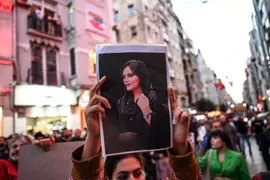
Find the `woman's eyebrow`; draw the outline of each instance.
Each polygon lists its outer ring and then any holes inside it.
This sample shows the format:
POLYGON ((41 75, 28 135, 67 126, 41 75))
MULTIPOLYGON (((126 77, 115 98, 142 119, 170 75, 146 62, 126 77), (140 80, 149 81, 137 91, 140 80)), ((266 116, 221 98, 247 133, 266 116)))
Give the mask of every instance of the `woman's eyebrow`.
MULTIPOLYGON (((117 173, 117 175, 122 174, 127 174, 131 172, 128 171, 121 171, 117 173)), ((133 172, 138 171, 143 169, 141 168, 137 168, 137 169, 130 171, 133 172)))

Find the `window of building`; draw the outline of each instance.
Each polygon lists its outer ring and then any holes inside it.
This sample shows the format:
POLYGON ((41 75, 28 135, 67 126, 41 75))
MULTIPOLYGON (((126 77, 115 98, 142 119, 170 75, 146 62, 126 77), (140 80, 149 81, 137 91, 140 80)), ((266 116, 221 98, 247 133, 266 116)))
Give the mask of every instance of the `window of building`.
POLYGON ((113 26, 113 30, 115 33, 117 42, 120 42, 121 40, 120 30, 115 26, 114 28, 113 26))
POLYGON ((74 27, 74 20, 73 22, 74 13, 73 4, 71 3, 67 6, 68 8, 68 19, 69 25, 70 27, 74 27))
POLYGON ((145 11, 149 10, 148 9, 148 8, 145 4, 145 11))
POLYGON ((131 36, 133 37, 137 36, 137 30, 136 26, 131 26, 131 36))
POLYGON ((75 52, 75 48, 71 48, 70 51, 70 64, 71 72, 71 76, 76 75, 76 63, 75 52))
POLYGON ((32 57, 31 64, 31 70, 30 77, 31 75, 29 82, 33 84, 38 84, 42 85, 43 83, 43 74, 42 51, 42 47, 40 45, 36 44, 32 44, 31 47, 31 53, 32 57))
POLYGON ((47 81, 47 85, 57 86, 58 85, 57 78, 57 63, 56 50, 54 49, 46 49, 46 67, 47 81))
POLYGON ((128 5, 128 11, 130 16, 134 16, 136 13, 135 9, 133 4, 129 4, 131 5, 128 5))
POLYGON ((147 31, 150 36, 151 30, 150 26, 147 26, 147 31))
POLYGON ((89 53, 90 64, 91 68, 90 66, 91 73, 94 73, 95 75, 96 71, 96 52, 94 50, 90 50, 89 53))
POLYGON ((117 22, 120 20, 120 15, 118 10, 114 10, 114 21, 117 22))

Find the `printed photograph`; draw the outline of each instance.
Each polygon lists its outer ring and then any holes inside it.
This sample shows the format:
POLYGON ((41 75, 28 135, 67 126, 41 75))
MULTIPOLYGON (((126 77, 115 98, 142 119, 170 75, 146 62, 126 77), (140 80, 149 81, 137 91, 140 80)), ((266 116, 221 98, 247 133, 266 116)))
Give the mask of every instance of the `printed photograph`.
POLYGON ((103 155, 108 155, 166 149, 172 146, 170 108, 168 98, 168 83, 166 57, 167 46, 125 45, 117 46, 101 46, 97 47, 97 72, 98 80, 106 75, 107 79, 101 90, 101 95, 108 99, 113 109, 106 109, 106 119, 102 121, 101 126, 103 149, 103 155))

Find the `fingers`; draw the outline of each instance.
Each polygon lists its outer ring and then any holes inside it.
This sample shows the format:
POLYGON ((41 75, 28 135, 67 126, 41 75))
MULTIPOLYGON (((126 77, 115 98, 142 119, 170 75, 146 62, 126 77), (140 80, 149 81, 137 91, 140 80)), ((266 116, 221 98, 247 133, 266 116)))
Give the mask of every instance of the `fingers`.
POLYGON ((168 90, 169 97, 172 109, 173 110, 175 110, 176 109, 178 105, 177 106, 177 101, 176 96, 172 87, 169 87, 168 90))
POLYGON ((93 96, 93 99, 92 97, 89 103, 89 107, 90 106, 100 103, 104 104, 106 108, 111 109, 111 106, 108 100, 104 97, 100 95, 96 94, 93 96))
POLYGON ((103 76, 97 83, 96 85, 91 88, 90 92, 89 101, 90 101, 93 96, 97 93, 98 90, 99 92, 100 87, 104 84, 106 80, 106 76, 103 76))
POLYGON ((190 116, 188 112, 186 111, 185 111, 181 114, 180 123, 185 124, 189 123, 190 116))
POLYGON ((86 116, 90 115, 88 114, 97 113, 101 113, 102 117, 106 116, 105 115, 105 109, 103 108, 99 105, 93 105, 89 107, 88 107, 85 112, 86 116))
POLYGON ((179 123, 184 124, 189 122, 189 117, 190 117, 188 112, 184 111, 183 111, 179 108, 177 108, 174 112, 173 120, 173 124, 175 124, 179 123))
POLYGON ((176 108, 173 115, 173 124, 177 124, 179 122, 182 112, 180 108, 176 108))

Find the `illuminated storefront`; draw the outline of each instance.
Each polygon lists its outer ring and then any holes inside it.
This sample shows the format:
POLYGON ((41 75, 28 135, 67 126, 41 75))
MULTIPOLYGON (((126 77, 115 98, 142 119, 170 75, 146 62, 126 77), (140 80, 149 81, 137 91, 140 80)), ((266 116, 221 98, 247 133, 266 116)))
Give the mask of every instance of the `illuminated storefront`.
POLYGON ((40 131, 44 133, 51 133, 52 130, 61 129, 64 127, 69 127, 73 126, 75 120, 72 117, 71 107, 77 104, 77 100, 75 95, 73 91, 65 88, 55 87, 51 86, 33 85, 19 85, 15 87, 15 98, 14 103, 16 107, 24 109, 21 117, 16 121, 25 122, 25 127, 24 132, 31 134, 40 131))

